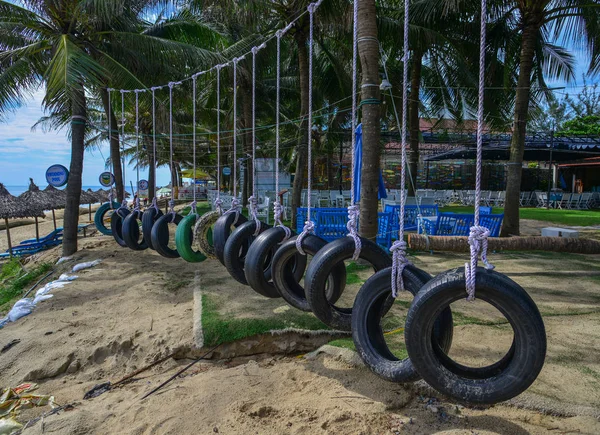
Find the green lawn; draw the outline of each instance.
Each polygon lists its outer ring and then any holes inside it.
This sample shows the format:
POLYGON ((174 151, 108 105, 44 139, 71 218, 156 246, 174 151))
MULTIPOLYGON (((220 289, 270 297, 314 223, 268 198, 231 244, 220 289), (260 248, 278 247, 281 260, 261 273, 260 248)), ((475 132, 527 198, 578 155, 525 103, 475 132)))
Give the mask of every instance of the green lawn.
POLYGON ((48 263, 43 263, 28 271, 22 268, 18 259, 13 259, 3 265, 0 271, 0 315, 6 312, 11 308, 12 302, 23 294, 27 286, 51 269, 52 265, 48 263))
MULTIPOLYGON (((600 225, 600 209, 590 210, 571 210, 532 208, 520 208, 520 218, 527 219, 537 220, 572 226, 587 226, 600 225)), ((465 213, 473 213, 474 208, 471 206, 449 206, 440 208, 440 211, 446 212, 465 213)), ((492 213, 503 213, 503 208, 494 208, 492 213)))

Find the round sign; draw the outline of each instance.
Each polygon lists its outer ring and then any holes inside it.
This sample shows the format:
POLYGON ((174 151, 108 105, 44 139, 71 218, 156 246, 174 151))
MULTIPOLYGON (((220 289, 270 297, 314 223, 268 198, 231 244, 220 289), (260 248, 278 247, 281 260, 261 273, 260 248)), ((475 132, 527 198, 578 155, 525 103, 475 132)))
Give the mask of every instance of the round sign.
POLYGON ((109 187, 113 185, 115 181, 114 175, 110 172, 104 172, 100 174, 99 179, 100 184, 104 187, 109 187))
POLYGON ((227 167, 223 167, 223 170, 222 171, 223 175, 228 176, 231 174, 231 168, 227 167))
POLYGON ((46 179, 48 183, 54 187, 61 187, 67 184, 69 173, 68 169, 65 166, 58 164, 49 167, 46 172, 46 179))
POLYGON ((138 183, 138 189, 141 190, 147 190, 149 186, 149 184, 147 180, 140 180, 138 183))

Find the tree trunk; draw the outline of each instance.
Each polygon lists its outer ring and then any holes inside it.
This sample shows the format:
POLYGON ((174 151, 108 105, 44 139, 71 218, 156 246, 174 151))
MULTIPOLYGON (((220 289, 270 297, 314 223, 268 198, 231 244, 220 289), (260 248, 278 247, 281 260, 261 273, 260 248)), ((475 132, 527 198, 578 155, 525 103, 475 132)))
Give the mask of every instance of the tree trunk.
POLYGON ((82 188, 82 175, 84 155, 84 145, 86 125, 86 101, 84 87, 80 84, 74 93, 71 110, 74 121, 71 125, 71 157, 69 177, 67 187, 66 207, 64 212, 63 249, 62 255, 65 257, 73 254, 78 250, 77 243, 80 197, 82 188))
POLYGON ((378 188, 380 168, 380 105, 372 103, 380 100, 379 75, 379 45, 377 39, 376 5, 374 0, 367 0, 359 2, 358 11, 358 29, 360 62, 362 75, 361 100, 368 102, 362 106, 362 130, 363 148, 361 178, 360 215, 360 233, 362 237, 375 240, 378 230, 378 188))
MULTIPOLYGON (((555 237, 540 237, 536 236, 532 237, 488 238, 488 249, 491 251, 501 251, 505 250, 516 251, 535 250, 544 251, 592 254, 600 254, 600 242, 595 240, 587 239, 555 237)), ((470 248, 468 242, 468 237, 464 236, 428 236, 417 234, 409 234, 408 242, 411 249, 426 251, 436 251, 469 252, 470 248)))
POLYGON ((107 118, 110 117, 110 123, 112 132, 110 132, 110 157, 112 164, 112 172, 115 178, 115 187, 118 201, 122 202, 124 195, 124 190, 122 172, 119 137, 118 126, 117 120, 113 110, 108 103, 108 92, 105 88, 101 88, 101 96, 104 108, 107 118))
POLYGON ((522 167, 525 144, 525 140, 530 94, 531 75, 533 64, 534 52, 538 35, 539 26, 528 22, 525 16, 522 35, 519 74, 516 93, 513 130, 510 157, 507 170, 506 194, 503 223, 500 235, 504 237, 520 234, 519 219, 519 205, 522 171, 522 167))
POLYGON ((308 155, 308 138, 307 124, 308 102, 309 86, 308 82, 309 76, 309 69, 307 43, 306 28, 306 19, 302 23, 297 26, 294 36, 298 52, 299 79, 300 89, 300 116, 301 120, 300 127, 300 133, 296 150, 296 170, 293 185, 292 196, 291 227, 296 229, 297 221, 297 210, 301 205, 302 190, 305 183, 305 170, 307 169, 308 155))
POLYGON ((420 97, 420 87, 421 81, 423 53, 418 50, 414 50, 413 54, 411 74, 411 90, 409 100, 409 111, 408 115, 410 138, 409 169, 415 186, 407 177, 408 196, 415 196, 415 190, 417 187, 417 178, 419 159, 419 151, 420 121, 419 117, 420 97))

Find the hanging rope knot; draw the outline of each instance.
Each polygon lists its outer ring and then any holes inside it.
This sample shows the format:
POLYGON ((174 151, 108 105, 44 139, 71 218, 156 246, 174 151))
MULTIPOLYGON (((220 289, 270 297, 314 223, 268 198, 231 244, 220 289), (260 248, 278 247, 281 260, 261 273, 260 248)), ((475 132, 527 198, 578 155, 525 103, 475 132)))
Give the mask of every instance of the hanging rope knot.
POLYGON ((273 205, 274 207, 274 219, 276 226, 282 228, 285 232, 285 236, 282 242, 287 240, 291 237, 292 233, 291 229, 283 224, 282 219, 281 221, 284 209, 281 203, 276 200, 273 205))
POLYGON ((279 40, 280 39, 283 37, 284 33, 284 29, 281 29, 276 32, 276 36, 279 40))
POLYGON ((111 188, 108 195, 108 198, 111 209, 113 208, 113 193, 112 188, 111 188))
POLYGON ((471 254, 470 263, 465 263, 465 276, 467 296, 467 300, 471 301, 475 299, 476 277, 477 264, 480 255, 486 269, 491 270, 495 267, 487 261, 488 238, 490 234, 490 230, 488 228, 481 226, 472 226, 470 229, 470 233, 468 239, 471 254))
POLYGON ((223 210, 222 207, 223 201, 219 198, 221 197, 217 197, 215 201, 214 202, 215 208, 218 212, 220 216, 221 215, 223 214, 223 210))
POLYGON ((152 201, 151 208, 153 208, 156 210, 157 214, 160 210, 158 206, 157 198, 155 196, 152 201))
POLYGON ((121 204, 120 209, 127 208, 128 206, 127 200, 125 199, 124 198, 121 204))
POLYGON ((311 220, 307 220, 304 225, 302 233, 298 236, 295 243, 296 243, 296 247, 298 251, 301 255, 306 255, 306 254, 302 248, 302 243, 303 241, 306 236, 313 233, 315 228, 314 224, 311 220))
POLYGON ((348 221, 346 226, 349 232, 348 237, 353 238, 355 245, 355 250, 352 258, 355 262, 359 258, 362 246, 361 240, 358 234, 358 220, 360 212, 358 205, 352 205, 348 207, 348 221))
POLYGON ((156 87, 152 87, 150 88, 154 93, 154 91, 162 89, 162 86, 157 86, 156 87))
POLYGON ((226 214, 235 212, 236 214, 235 220, 234 220, 233 224, 234 226, 237 222, 239 218, 241 211, 241 206, 240 201, 236 198, 238 197, 234 197, 232 200, 230 209, 229 209, 224 213, 226 214))
POLYGON ((395 299, 398 295, 398 291, 404 291, 405 289, 403 278, 403 272, 406 266, 413 264, 408 260, 406 252, 407 246, 405 240, 396 240, 390 249, 392 256, 392 295, 395 299))
POLYGON ((134 204, 134 211, 139 212, 140 208, 140 201, 139 197, 136 197, 134 204))
POLYGON ((195 200, 190 203, 190 214, 197 214, 197 200, 196 202, 195 200))
POLYGON ((253 47, 252 47, 251 51, 253 55, 256 55, 260 49, 259 46, 255 46, 253 47))
POLYGON ((252 218, 255 222, 255 229, 254 236, 258 236, 260 233, 261 227, 261 223, 257 216, 258 208, 258 202, 257 198, 253 195, 248 198, 249 205, 248 206, 252 218))

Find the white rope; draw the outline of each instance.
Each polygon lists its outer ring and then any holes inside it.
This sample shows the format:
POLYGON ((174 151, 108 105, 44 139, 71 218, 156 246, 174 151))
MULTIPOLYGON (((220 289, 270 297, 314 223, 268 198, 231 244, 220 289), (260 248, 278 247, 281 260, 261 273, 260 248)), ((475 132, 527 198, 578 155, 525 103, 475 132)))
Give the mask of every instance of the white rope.
POLYGON ((173 88, 176 84, 175 82, 171 82, 168 84, 169 90, 169 129, 170 151, 170 158, 171 184, 171 198, 169 202, 169 211, 172 215, 172 222, 174 222, 175 217, 175 213, 174 186, 176 179, 173 170, 174 169, 173 162, 173 97, 173 88))
POLYGON ((216 70, 217 71, 216 82, 216 95, 217 103, 216 101, 217 119, 217 197, 215 201, 215 207, 219 215, 223 215, 222 202, 220 195, 221 184, 220 153, 220 76, 221 66, 218 66, 216 70))
POLYGON ((156 171, 158 165, 156 157, 156 115, 155 108, 156 110, 155 103, 155 91, 158 89, 154 87, 151 88, 152 94, 152 116, 153 138, 153 156, 154 176, 154 195, 151 207, 155 208, 157 213, 160 211, 157 203, 156 190, 157 184, 156 180, 157 176, 156 171))
POLYGON ((237 65, 239 61, 243 59, 243 57, 233 59, 233 197, 230 208, 225 213, 237 213, 234 222, 234 226, 237 222, 241 211, 241 205, 237 197, 237 65))
MULTIPOLYGON (((192 134, 193 152, 193 174, 192 178, 193 190, 193 200, 190 206, 190 213, 196 214, 196 219, 198 222, 199 217, 197 214, 196 186, 196 122, 196 90, 197 76, 193 76, 192 84, 193 102, 193 130, 192 134)), ((195 232, 194 237, 195 239, 195 232)))
POLYGON ((356 134, 357 122, 357 94, 358 76, 357 72, 358 56, 358 0, 353 1, 353 45, 352 68, 352 113, 351 130, 352 128, 351 139, 352 146, 351 155, 351 203, 347 210, 348 212, 348 223, 347 221, 348 236, 354 240, 355 248, 352 259, 356 261, 359 257, 362 246, 361 240, 358 234, 358 220, 360 213, 359 207, 356 205, 355 190, 355 179, 354 175, 355 161, 356 134))
MULTIPOLYGON (((112 159, 113 155, 112 150, 112 132, 111 117, 112 111, 111 96, 112 88, 107 88, 108 102, 108 108, 109 108, 107 116, 108 120, 108 133, 110 162, 109 165, 109 169, 114 178, 114 168, 112 159)), ((108 196, 109 203, 111 210, 113 207, 113 186, 111 184, 110 189, 108 196)))
POLYGON ((137 157, 136 172, 136 181, 137 185, 136 186, 137 194, 135 197, 134 210, 138 212, 140 208, 139 187, 139 143, 140 139, 139 132, 139 92, 144 92, 140 90, 135 90, 135 120, 136 142, 136 153, 137 157))
POLYGON ((121 94, 121 114, 122 130, 121 134, 122 138, 122 154, 121 158, 122 162, 122 168, 123 190, 123 202, 127 207, 126 192, 126 176, 125 178, 126 173, 125 156, 125 122, 124 99, 124 94, 128 91, 124 90, 120 90, 121 94))
POLYGON ((309 60, 308 77, 308 127, 307 146, 308 150, 307 163, 307 219, 304 225, 303 230, 296 240, 296 248, 301 255, 307 255, 302 248, 302 242, 307 235, 314 233, 314 224, 311 219, 311 208, 312 172, 312 95, 313 77, 314 21, 314 13, 317 7, 320 5, 321 1, 319 1, 308 5, 307 9, 309 13, 309 42, 308 47, 309 51, 308 62, 309 60))
POLYGON ((276 107, 275 111, 276 121, 276 139, 275 186, 276 197, 273 205, 274 209, 274 221, 276 225, 284 230, 285 234, 283 241, 284 241, 290 238, 292 233, 291 229, 284 225, 282 221, 283 207, 279 200, 279 169, 280 147, 280 87, 281 39, 284 33, 284 32, 280 30, 277 33, 277 50, 276 73, 276 107))
POLYGON ((255 166, 256 158, 256 55, 258 51, 265 47, 264 43, 259 46, 252 47, 252 126, 252 195, 248 199, 249 203, 248 207, 252 218, 255 222, 255 229, 254 236, 259 236, 261 228, 261 223, 257 216, 258 206, 258 201, 256 189, 256 164, 255 166))
POLYGON ((406 250, 407 246, 404 240, 405 208, 406 198, 405 194, 406 184, 407 157, 406 153, 407 139, 408 86, 409 36, 409 0, 405 0, 404 7, 403 50, 403 76, 402 99, 401 151, 401 186, 398 239, 389 250, 392 252, 392 295, 395 299, 398 295, 398 290, 405 291, 403 276, 403 272, 406 266, 411 264, 407 257, 406 250))
POLYGON ((475 297, 476 281, 476 273, 478 261, 480 255, 487 270, 495 268, 487 260, 487 248, 488 244, 487 239, 490 233, 488 229, 480 225, 481 177, 482 179, 482 144, 484 113, 485 60, 486 40, 486 28, 487 4, 486 0, 481 0, 480 41, 479 68, 477 127, 477 150, 476 179, 474 219, 474 224, 470 229, 469 241, 471 258, 470 256, 470 262, 465 263, 465 276, 467 296, 467 300, 473 300, 475 297))

